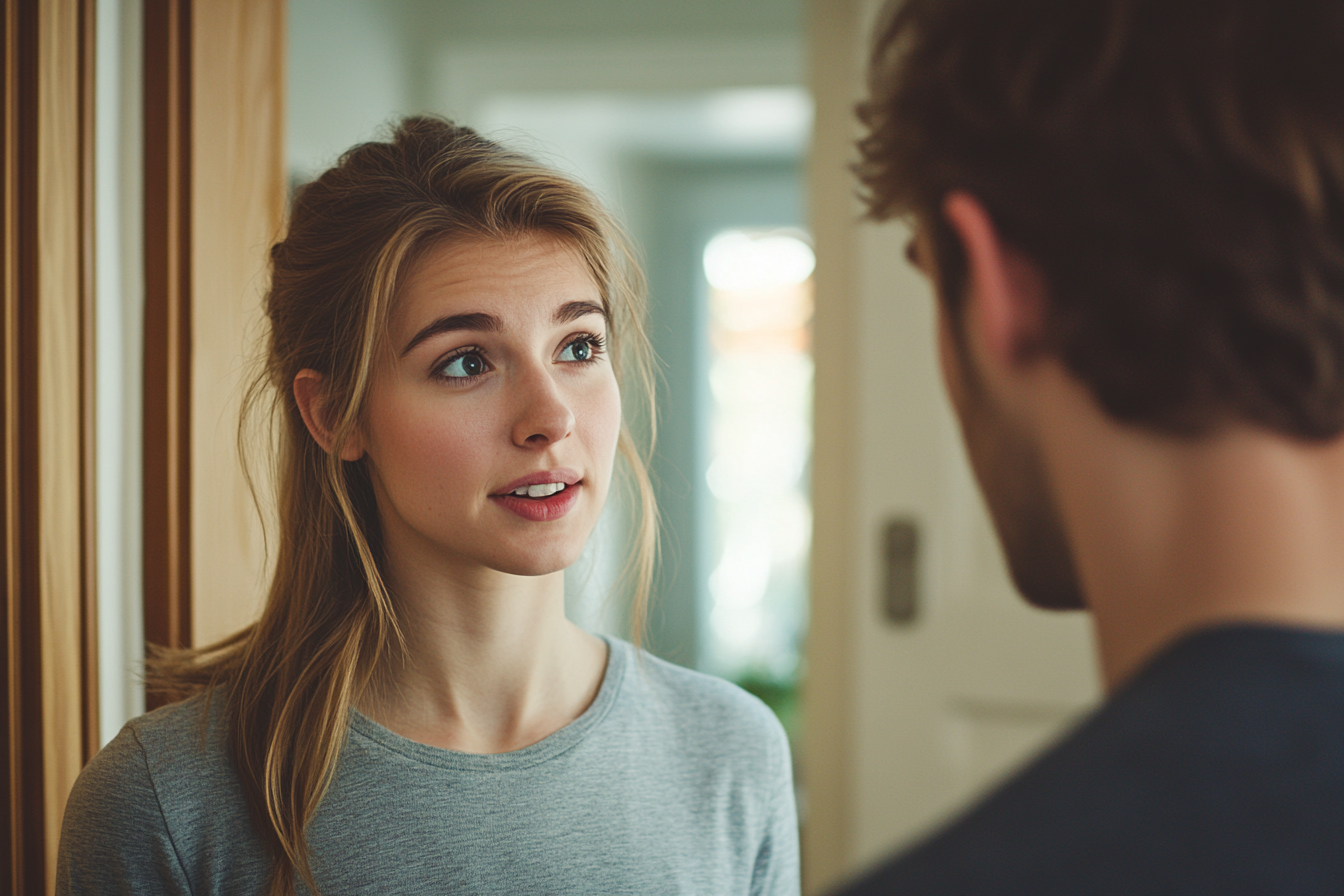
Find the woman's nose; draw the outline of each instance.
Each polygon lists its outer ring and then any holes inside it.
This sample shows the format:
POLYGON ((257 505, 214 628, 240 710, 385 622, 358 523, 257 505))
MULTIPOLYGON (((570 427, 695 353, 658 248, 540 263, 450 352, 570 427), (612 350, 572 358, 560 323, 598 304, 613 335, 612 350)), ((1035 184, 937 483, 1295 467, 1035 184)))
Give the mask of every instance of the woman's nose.
POLYGON ((520 382, 517 397, 518 414, 514 421, 512 439, 518 447, 542 448, 568 437, 574 426, 575 417, 569 403, 548 370, 535 369, 528 371, 520 382))

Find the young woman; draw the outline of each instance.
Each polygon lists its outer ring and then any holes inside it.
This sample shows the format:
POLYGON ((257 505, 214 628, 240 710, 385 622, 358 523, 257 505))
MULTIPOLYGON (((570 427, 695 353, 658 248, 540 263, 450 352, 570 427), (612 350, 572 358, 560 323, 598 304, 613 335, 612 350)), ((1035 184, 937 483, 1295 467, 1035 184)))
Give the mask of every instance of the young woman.
POLYGON ((643 656, 627 642, 590 635, 563 617, 563 570, 577 559, 603 508, 619 452, 643 496, 634 617, 639 621, 650 577, 654 518, 647 477, 622 420, 619 382, 648 383, 638 278, 617 230, 590 193, 568 180, 445 120, 417 118, 403 121, 390 142, 361 145, 297 195, 286 239, 273 248, 267 364, 258 386, 278 403, 280 521, 276 572, 259 622, 212 648, 162 656, 149 665, 150 686, 189 698, 134 720, 85 768, 70 798, 60 847, 58 893, 731 894, 790 894, 798 890, 796 827, 787 743, 765 706, 726 683, 643 656))

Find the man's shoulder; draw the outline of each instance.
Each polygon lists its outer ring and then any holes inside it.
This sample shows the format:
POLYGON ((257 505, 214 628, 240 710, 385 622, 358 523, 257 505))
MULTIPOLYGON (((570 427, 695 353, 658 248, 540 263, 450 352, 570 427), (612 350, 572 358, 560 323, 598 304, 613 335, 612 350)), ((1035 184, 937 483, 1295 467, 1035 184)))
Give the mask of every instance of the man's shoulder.
POLYGON ((955 823, 867 877, 848 893, 1037 893, 1339 893, 1344 881, 1344 713, 1344 635, 1243 627, 1200 633, 1169 650, 1080 727, 955 823))

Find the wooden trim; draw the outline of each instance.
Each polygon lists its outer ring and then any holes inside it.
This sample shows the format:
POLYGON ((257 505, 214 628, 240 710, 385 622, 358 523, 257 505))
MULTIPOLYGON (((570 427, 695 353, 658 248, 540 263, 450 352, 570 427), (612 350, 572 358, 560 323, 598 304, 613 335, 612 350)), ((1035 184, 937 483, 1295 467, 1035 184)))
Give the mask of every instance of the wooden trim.
MULTIPOLYGON (((268 581, 266 553, 256 508, 241 467, 237 439, 240 401, 252 371, 256 337, 265 333, 262 305, 269 278, 269 249, 280 236, 287 192, 284 163, 284 112, 285 0, 195 0, 193 9, 191 199, 192 332, 191 392, 192 634, 197 646, 216 642, 255 621, 268 581)), ((262 499, 269 505, 267 470, 254 470, 262 499)))
POLYGON ((25 811, 23 783, 21 640, 18 597, 21 592, 20 491, 18 428, 19 359, 18 340, 19 277, 19 146, 20 20, 18 2, 6 0, 3 13, 2 60, 3 110, 0 183, 0 240, 3 244, 3 306, 0 312, 0 443, 3 465, 0 475, 0 539, 3 543, 5 603, 0 619, 0 648, 3 652, 4 687, 0 691, 6 725, 0 744, 0 797, 3 801, 0 831, 5 847, 0 853, 0 878, 13 894, 22 892, 27 881, 26 843, 23 835, 25 811))
POLYGON ((4 18, 4 286, 1 345, 4 377, 2 424, 5 586, 3 689, 8 712, 4 751, 5 840, 3 878, 16 893, 50 892, 54 885, 55 857, 66 796, 97 738, 93 513, 93 327, 92 152, 93 0, 6 0, 4 18))
POLYGON ((146 644, 176 648, 192 646, 190 544, 191 457, 190 418, 192 342, 191 243, 191 18, 191 0, 146 0, 144 7, 144 241, 145 278, 143 499, 144 503, 144 611, 146 644))
POLYGON ((144 553, 146 641, 167 647, 201 647, 253 621, 265 580, 265 554, 251 497, 241 472, 234 436, 251 338, 259 331, 268 248, 280 232, 285 200, 283 121, 285 3, 280 0, 145 0, 145 248, 144 553))
POLYGON ((78 49, 78 136, 79 334, 80 472, 80 554, 82 558, 80 654, 82 749, 82 765, 91 760, 100 747, 97 558, 97 471, 96 240, 95 174, 96 96, 96 40, 97 0, 79 0, 78 49))
POLYGON ((809 172, 812 227, 817 257, 813 351, 815 375, 812 499, 814 519, 810 583, 811 612, 805 652, 803 780, 808 797, 808 811, 802 832, 803 892, 810 894, 829 891, 851 873, 855 838, 855 700, 854 641, 856 626, 857 546, 862 543, 850 498, 856 491, 857 380, 852 359, 859 327, 856 287, 855 225, 860 215, 849 170, 857 124, 851 111, 862 90, 860 24, 864 0, 811 0, 808 4, 811 45, 811 84, 816 110, 809 172))

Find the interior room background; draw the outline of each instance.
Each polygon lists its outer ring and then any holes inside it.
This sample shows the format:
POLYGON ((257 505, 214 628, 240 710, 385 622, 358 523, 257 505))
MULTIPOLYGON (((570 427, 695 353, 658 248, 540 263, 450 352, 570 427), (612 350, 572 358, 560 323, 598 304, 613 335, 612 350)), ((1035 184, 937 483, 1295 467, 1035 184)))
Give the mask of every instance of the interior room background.
MULTIPOLYGON (((6 169, 41 186, 40 203, 6 186, 5 420, 37 421, 5 432, 9 584, 4 644, 10 732, 4 746, 8 881, 49 881, 63 798, 81 763, 146 704, 136 671, 146 643, 205 644, 247 623, 258 609, 267 558, 258 512, 238 471, 234 425, 260 318, 266 248, 281 231, 288 193, 402 114, 430 112, 451 117, 568 172, 593 188, 631 231, 650 278, 650 334, 661 365, 654 474, 663 515, 662 566, 646 643, 657 655, 737 682, 762 697, 787 725, 796 757, 806 892, 816 893, 932 827, 1032 754, 1097 700, 1097 681, 1084 618, 1029 610, 1014 596, 937 377, 932 294, 904 259, 905 228, 865 225, 850 172, 864 57, 878 0, 6 0, 6 169)), ((566 585, 568 612, 587 627, 627 635, 618 571, 627 522, 617 500, 566 585)))

